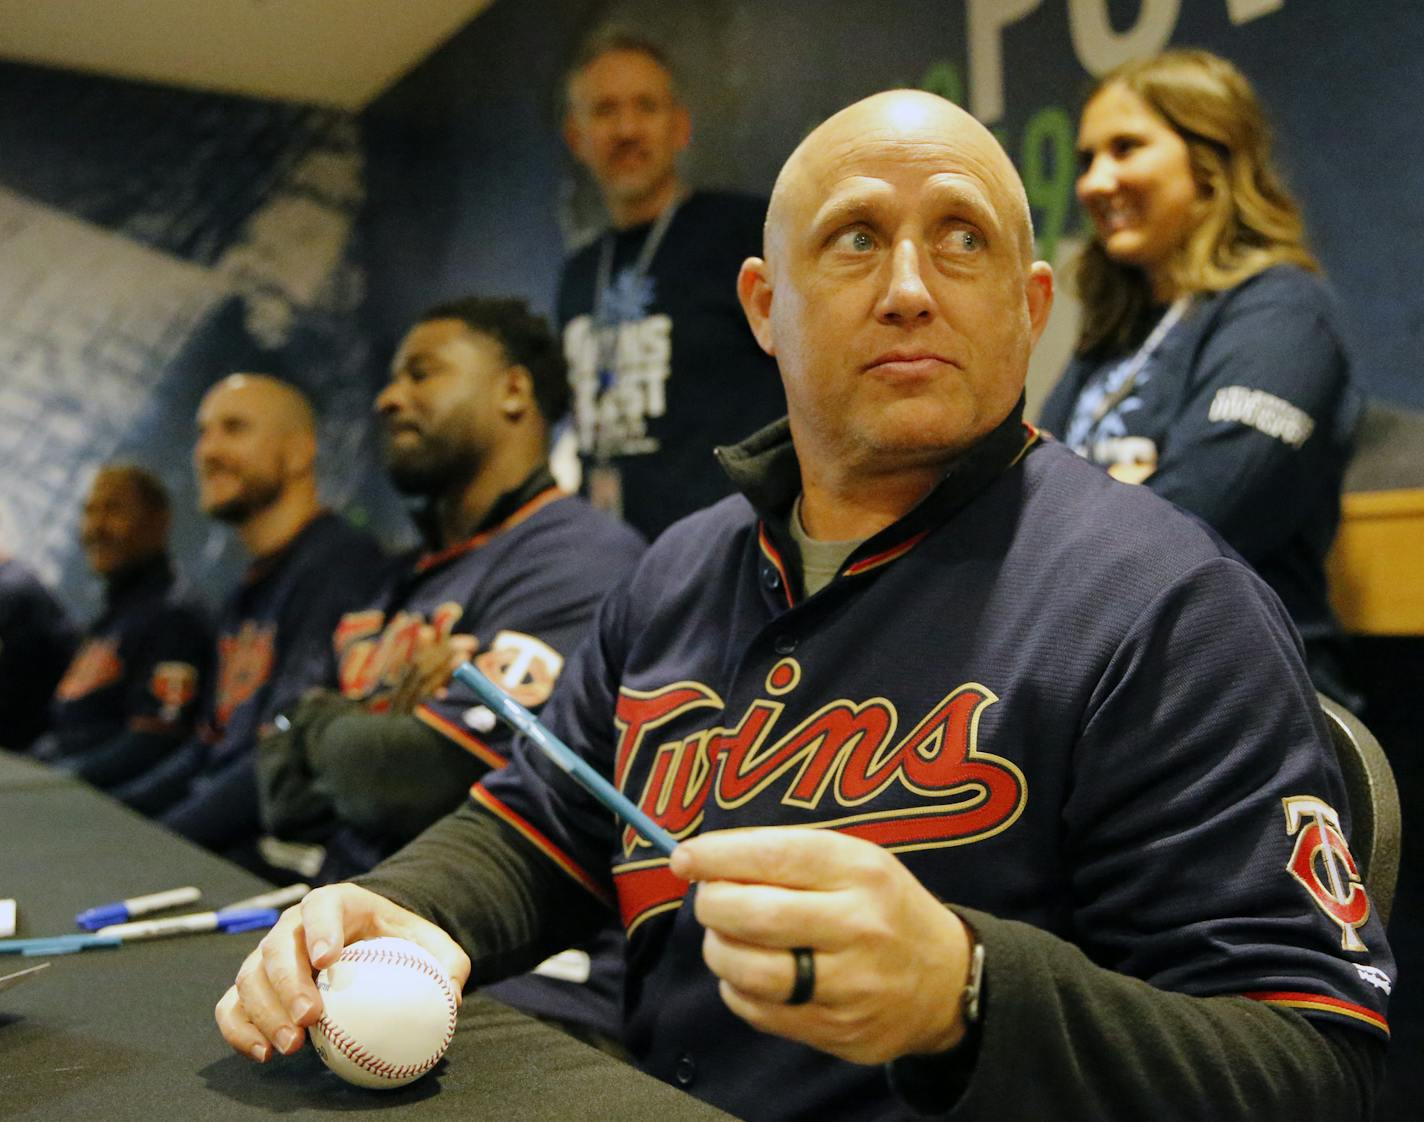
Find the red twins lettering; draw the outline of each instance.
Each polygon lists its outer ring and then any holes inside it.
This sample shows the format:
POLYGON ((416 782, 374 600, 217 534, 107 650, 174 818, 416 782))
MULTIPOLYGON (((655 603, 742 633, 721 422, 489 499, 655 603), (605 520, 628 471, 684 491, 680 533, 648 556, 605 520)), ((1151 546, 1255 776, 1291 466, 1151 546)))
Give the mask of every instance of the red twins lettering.
MULTIPOLYGON (((984 687, 969 683, 950 692, 904 736, 896 738, 898 715, 892 703, 882 697, 859 703, 844 698, 828 704, 773 740, 785 704, 777 700, 754 700, 735 727, 710 729, 652 746, 650 732, 691 709, 722 705, 714 692, 698 683, 683 682, 652 693, 623 691, 616 711, 621 733, 614 778, 623 787, 638 756, 653 753, 637 802, 677 838, 697 829, 709 794, 726 810, 775 793, 783 805, 812 809, 851 810, 873 801, 895 786, 916 798, 859 814, 836 814, 820 823, 873 840, 895 851, 973 842, 1003 830, 1021 814, 1028 793, 1023 775, 1011 761, 977 750, 977 725, 982 712, 998 699, 984 687)), ((642 842, 630 828, 623 833, 624 853, 631 856, 642 842)))
MULTIPOLYGON (((339 665, 339 683, 343 694, 349 698, 366 700, 383 688, 393 687, 410 664, 419 641, 420 631, 428 622, 421 613, 402 611, 394 613, 386 623, 385 614, 377 609, 345 614, 339 624, 333 638, 339 665)), ((434 611, 428 621, 438 642, 448 639, 463 612, 463 606, 454 602, 444 602, 434 611)))
POLYGON ((218 729, 225 729, 236 710, 255 695, 268 680, 275 662, 275 623, 244 620, 236 633, 218 637, 218 660, 219 668, 215 708, 215 724, 218 729))

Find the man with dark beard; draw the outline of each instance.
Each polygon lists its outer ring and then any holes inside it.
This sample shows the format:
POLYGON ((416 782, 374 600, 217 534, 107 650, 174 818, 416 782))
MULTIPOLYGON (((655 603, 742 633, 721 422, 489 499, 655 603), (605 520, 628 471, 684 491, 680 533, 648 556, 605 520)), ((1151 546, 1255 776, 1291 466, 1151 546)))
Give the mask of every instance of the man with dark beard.
POLYGON ((197 415, 198 437, 193 456, 202 511, 232 527, 254 560, 224 606, 218 630, 216 687, 201 734, 166 762, 115 792, 126 802, 196 842, 262 873, 272 872, 258 852, 259 825, 254 760, 258 732, 276 719, 345 609, 369 596, 383 558, 375 541, 320 505, 315 475, 316 427, 311 404, 289 384, 263 375, 235 374, 218 383, 204 397, 197 415))
MULTIPOLYGON (((568 406, 564 359, 549 325, 517 299, 471 298, 433 308, 407 333, 393 361, 390 381, 375 401, 385 431, 387 467, 398 490, 421 499, 425 548, 393 562, 379 596, 363 610, 346 613, 336 630, 325 688, 310 692, 287 715, 284 727, 261 740, 258 769, 264 825, 284 843, 322 847, 325 862, 316 878, 327 882, 366 870, 465 801, 472 783, 508 761, 510 735, 462 684, 444 685, 454 665, 467 656, 529 709, 542 706, 571 651, 591 629, 596 608, 641 556, 642 542, 631 528, 557 488, 547 466, 550 428, 568 406)), ((525 1010, 607 1037, 618 1033, 621 947, 608 938, 556 957, 543 972, 494 987, 494 994, 525 1010)))

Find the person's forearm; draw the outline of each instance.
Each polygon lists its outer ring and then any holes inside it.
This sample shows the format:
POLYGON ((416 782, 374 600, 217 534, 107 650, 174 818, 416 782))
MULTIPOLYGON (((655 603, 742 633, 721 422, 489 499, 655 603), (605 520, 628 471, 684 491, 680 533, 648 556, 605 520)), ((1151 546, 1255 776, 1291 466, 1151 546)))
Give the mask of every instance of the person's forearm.
POLYGON ((942 1111, 946 1120, 998 1117, 1171 1122, 1211 1118, 1216 1122, 1292 1122, 1303 1117, 1342 1122, 1368 1119, 1383 1067, 1383 1044, 1364 1033, 1332 1025, 1316 1026, 1295 1013, 1236 996, 1200 998, 1168 992, 1095 965, 1073 946, 1039 929, 965 911, 986 947, 985 1000, 977 1057, 969 1071, 956 1070, 952 1054, 898 1061, 891 1067, 898 1091, 910 1102, 942 1111), (936 1070, 944 1073, 936 1092, 936 1070))
POLYGON ((460 806, 472 784, 489 770, 488 765, 412 715, 378 715, 355 710, 338 716, 315 737, 308 738, 307 751, 316 790, 329 800, 341 822, 393 846, 406 843, 439 818, 460 806))
POLYGON ((467 803, 371 871, 353 881, 431 920, 455 938, 472 958, 472 983, 483 984, 524 972, 554 952, 585 940, 608 916, 602 904, 556 867, 544 854, 472 802, 467 803))

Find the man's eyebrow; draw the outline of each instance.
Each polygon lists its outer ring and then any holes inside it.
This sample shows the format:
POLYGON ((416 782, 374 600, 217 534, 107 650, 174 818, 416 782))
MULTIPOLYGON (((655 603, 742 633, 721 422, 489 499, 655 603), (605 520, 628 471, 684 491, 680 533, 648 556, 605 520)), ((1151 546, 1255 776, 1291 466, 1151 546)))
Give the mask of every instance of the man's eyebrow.
POLYGON ((867 184, 842 191, 828 199, 813 216, 811 230, 818 233, 830 229, 837 229, 845 225, 873 219, 880 208, 881 197, 891 189, 883 185, 878 189, 873 185, 867 184))
POLYGON ((957 176, 951 178, 936 178, 928 187, 934 202, 944 208, 963 212, 965 216, 997 228, 1002 227, 1002 219, 992 204, 986 192, 975 184, 957 176))

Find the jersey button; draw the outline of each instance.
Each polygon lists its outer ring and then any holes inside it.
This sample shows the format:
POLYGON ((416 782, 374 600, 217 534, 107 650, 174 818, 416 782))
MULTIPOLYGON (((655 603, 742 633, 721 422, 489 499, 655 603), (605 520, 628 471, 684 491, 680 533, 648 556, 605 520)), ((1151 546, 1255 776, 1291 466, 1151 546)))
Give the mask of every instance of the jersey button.
POLYGON ((781 586, 781 578, 779 573, 775 569, 769 568, 763 571, 763 584, 768 590, 777 591, 781 586))
POLYGON ((795 635, 787 634, 779 634, 774 641, 774 650, 779 655, 786 656, 792 654, 796 649, 798 645, 798 640, 795 635))
POLYGON ((679 1086, 688 1087, 694 1082, 696 1073, 696 1064, 691 1054, 683 1054, 677 1061, 674 1072, 674 1078, 679 1086))

